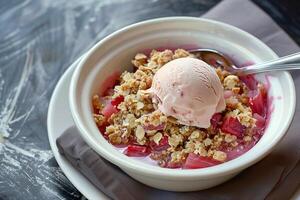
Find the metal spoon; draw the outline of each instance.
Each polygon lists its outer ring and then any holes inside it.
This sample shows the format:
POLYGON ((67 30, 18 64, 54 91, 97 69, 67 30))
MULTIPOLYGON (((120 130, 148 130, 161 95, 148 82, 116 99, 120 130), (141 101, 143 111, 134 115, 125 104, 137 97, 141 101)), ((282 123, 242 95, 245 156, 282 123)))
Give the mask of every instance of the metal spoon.
POLYGON ((252 74, 270 71, 289 70, 291 70, 300 69, 300 52, 282 57, 280 58, 258 64, 251 65, 244 67, 236 67, 230 59, 223 54, 217 51, 218 50, 206 49, 194 49, 189 51, 189 52, 194 54, 197 57, 201 59, 209 64, 213 65, 215 67, 221 67, 230 72, 234 74, 243 75, 252 74))

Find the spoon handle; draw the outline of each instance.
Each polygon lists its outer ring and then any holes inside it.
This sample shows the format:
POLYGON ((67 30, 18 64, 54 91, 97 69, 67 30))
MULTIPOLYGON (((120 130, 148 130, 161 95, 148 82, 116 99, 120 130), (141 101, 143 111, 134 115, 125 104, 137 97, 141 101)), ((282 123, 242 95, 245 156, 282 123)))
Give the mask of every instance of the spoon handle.
POLYGON ((257 64, 241 68, 239 69, 241 70, 240 73, 245 74, 249 74, 265 72, 270 71, 289 70, 291 70, 300 69, 300 52, 293 54, 283 57, 261 64, 257 64))

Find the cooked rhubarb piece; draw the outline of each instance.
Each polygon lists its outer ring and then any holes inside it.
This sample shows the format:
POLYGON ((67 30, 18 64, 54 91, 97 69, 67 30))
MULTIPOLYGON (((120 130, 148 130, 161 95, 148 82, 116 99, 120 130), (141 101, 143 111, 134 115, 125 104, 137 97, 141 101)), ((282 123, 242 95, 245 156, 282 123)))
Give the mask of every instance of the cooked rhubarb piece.
POLYGON ((247 75, 245 76, 241 76, 239 77, 246 85, 250 90, 256 90, 257 88, 258 83, 256 79, 255 79, 253 75, 247 75))
POLYGON ((129 146, 125 149, 124 154, 131 157, 142 157, 146 156, 150 154, 150 151, 148 147, 147 146, 137 145, 127 145, 129 146))
POLYGON ((188 157, 187 157, 186 161, 183 166, 184 169, 193 169, 209 167, 216 165, 221 164, 221 162, 213 159, 214 158, 209 157, 205 157, 201 156, 198 155, 193 153, 189 153, 188 157))
POLYGON ((98 127, 99 131, 104 134, 106 130, 106 125, 102 125, 98 127))
POLYGON ((122 102, 124 101, 124 96, 119 96, 111 100, 111 104, 116 107, 122 102))
POLYGON ((118 112, 118 109, 110 103, 107 103, 101 112, 102 112, 102 114, 106 117, 104 118, 109 119, 111 115, 118 112))
POLYGON ((263 89, 259 89, 257 94, 253 97, 250 98, 249 103, 253 113, 256 113, 262 116, 264 116, 266 115, 267 107, 267 98, 266 93, 263 89))
POLYGON ((163 130, 165 128, 165 124, 161 124, 157 126, 155 126, 150 124, 150 125, 143 126, 143 127, 145 131, 149 131, 156 130, 156 131, 163 130))
POLYGON ((170 168, 174 169, 177 168, 181 168, 182 167, 182 163, 178 162, 173 162, 169 161, 166 165, 166 168, 170 168))
POLYGON ((260 115, 256 113, 253 114, 253 118, 257 119, 256 120, 256 127, 261 129, 265 127, 266 119, 260 115))
POLYGON ((211 122, 211 126, 215 129, 222 124, 222 114, 220 113, 215 113, 212 117, 210 121, 211 122))
POLYGON ((165 136, 160 140, 159 144, 157 144, 153 141, 150 142, 150 148, 155 151, 160 151, 165 150, 169 148, 168 137, 169 136, 165 136))
POLYGON ((118 112, 119 111, 117 107, 120 103, 124 101, 124 97, 123 96, 119 96, 111 100, 106 102, 106 104, 101 112, 102 112, 102 113, 106 118, 107 119, 113 114, 118 112))
POLYGON ((226 117, 222 125, 221 130, 224 132, 229 133, 238 137, 242 137, 244 134, 246 127, 241 124, 237 118, 230 117, 226 117))

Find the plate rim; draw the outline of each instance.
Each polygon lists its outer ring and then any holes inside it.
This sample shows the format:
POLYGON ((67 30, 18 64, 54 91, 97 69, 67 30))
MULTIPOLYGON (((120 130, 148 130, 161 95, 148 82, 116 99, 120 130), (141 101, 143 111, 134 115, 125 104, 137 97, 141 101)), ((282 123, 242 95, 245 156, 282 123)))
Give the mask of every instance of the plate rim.
POLYGON ((55 89, 54 89, 50 99, 47 115, 47 132, 48 138, 53 155, 60 168, 64 174, 67 178, 72 184, 82 195, 91 200, 94 199, 109 199, 103 192, 98 189, 82 174, 75 168, 62 156, 60 154, 58 151, 56 144, 56 137, 54 136, 53 123, 54 123, 53 114, 55 111, 54 103, 58 92, 61 89, 62 85, 66 84, 66 80, 69 76, 70 80, 75 69, 79 62, 85 55, 86 54, 83 54, 70 65, 61 76, 56 84, 55 89), (80 178, 78 179, 84 179, 90 183, 90 191, 86 191, 76 179, 80 178), (71 175, 73 172, 69 170, 71 168, 78 173, 77 178, 75 178, 71 175))

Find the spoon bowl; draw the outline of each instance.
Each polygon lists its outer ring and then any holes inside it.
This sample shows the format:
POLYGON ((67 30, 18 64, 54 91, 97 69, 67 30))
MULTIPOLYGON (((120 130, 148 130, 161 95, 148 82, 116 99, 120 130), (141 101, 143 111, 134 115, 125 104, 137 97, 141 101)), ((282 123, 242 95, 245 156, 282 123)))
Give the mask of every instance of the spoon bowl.
POLYGON ((193 49, 189 51, 189 52, 193 54, 198 58, 215 67, 221 67, 226 70, 234 74, 241 75, 253 74, 271 71, 290 70, 300 69, 300 52, 269 61, 263 63, 251 65, 250 66, 240 67, 240 68, 234 65, 232 61, 226 56, 222 53, 216 50, 210 49, 193 49))
POLYGON ((219 67, 223 68, 228 71, 231 71, 236 68, 232 61, 226 56, 222 53, 216 50, 210 49, 193 49, 188 51, 193 54, 198 58, 211 65, 214 67, 219 67))

